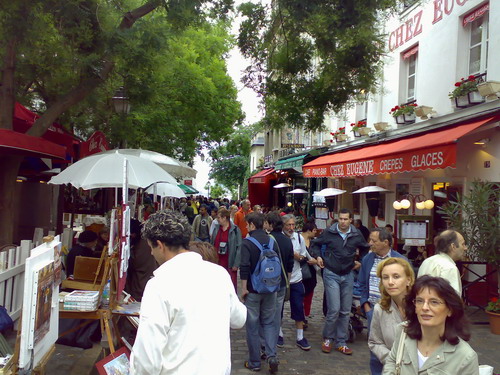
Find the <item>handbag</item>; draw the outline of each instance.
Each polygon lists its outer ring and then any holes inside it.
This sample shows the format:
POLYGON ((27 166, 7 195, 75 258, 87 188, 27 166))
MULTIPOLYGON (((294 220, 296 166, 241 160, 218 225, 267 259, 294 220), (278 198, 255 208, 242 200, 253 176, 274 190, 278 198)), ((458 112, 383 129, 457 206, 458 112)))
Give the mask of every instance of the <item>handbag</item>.
POLYGON ((396 357, 396 365, 395 370, 396 375, 400 375, 401 373, 401 365, 404 347, 404 343, 406 338, 406 332, 404 328, 403 328, 400 339, 396 357))
POLYGON ((302 279, 305 280, 312 278, 312 275, 310 265, 309 265, 306 260, 305 262, 301 263, 301 265, 302 279))
POLYGON ((281 256, 281 252, 278 241, 273 237, 275 236, 270 235, 271 239, 272 237, 278 247, 278 253, 280 260, 283 276, 284 276, 286 284, 286 289, 284 301, 289 301, 290 299, 290 284, 286 273, 284 268, 283 261, 281 256))

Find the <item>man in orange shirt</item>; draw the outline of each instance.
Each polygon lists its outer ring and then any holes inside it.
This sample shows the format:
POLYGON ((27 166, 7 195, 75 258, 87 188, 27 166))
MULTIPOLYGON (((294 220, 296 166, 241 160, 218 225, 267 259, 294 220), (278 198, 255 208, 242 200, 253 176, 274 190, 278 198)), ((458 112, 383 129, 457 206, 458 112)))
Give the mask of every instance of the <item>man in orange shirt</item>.
POLYGON ((242 235, 242 238, 246 238, 248 234, 247 224, 245 218, 245 216, 254 211, 250 210, 251 204, 250 200, 246 199, 244 200, 243 200, 241 204, 241 208, 237 211, 234 217, 234 224, 239 227, 242 235))

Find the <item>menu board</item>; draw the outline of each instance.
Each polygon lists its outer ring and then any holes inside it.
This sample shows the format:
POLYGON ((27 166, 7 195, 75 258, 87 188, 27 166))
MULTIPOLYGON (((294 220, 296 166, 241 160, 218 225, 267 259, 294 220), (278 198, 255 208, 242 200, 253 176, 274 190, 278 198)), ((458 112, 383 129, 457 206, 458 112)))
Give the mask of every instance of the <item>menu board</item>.
POLYGON ((428 222, 401 222, 401 239, 427 239, 427 230, 428 222))

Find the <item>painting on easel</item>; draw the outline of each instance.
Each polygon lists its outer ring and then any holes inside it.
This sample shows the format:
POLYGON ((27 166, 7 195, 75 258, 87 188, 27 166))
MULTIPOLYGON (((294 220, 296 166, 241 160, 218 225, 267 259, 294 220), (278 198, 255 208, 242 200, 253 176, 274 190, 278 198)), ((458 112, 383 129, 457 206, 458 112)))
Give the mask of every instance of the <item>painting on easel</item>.
POLYGON ((48 332, 50 327, 50 321, 52 309, 52 296, 54 285, 54 262, 51 262, 38 271, 37 293, 36 304, 35 326, 34 329, 34 346, 43 339, 48 332))

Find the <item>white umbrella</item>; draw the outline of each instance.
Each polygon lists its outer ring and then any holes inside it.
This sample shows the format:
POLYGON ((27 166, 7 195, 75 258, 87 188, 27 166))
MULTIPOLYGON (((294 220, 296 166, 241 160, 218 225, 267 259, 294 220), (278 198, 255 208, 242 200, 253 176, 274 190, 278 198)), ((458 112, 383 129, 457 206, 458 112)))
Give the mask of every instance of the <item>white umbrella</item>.
POLYGON ((103 153, 113 153, 117 152, 121 154, 135 156, 147 160, 151 161, 158 165, 167 172, 173 176, 177 178, 185 177, 188 178, 196 178, 197 171, 187 165, 187 164, 173 158, 157 152, 147 150, 139 149, 119 149, 117 150, 110 150, 103 153))
POLYGON ((333 196, 340 195, 346 192, 345 190, 335 189, 337 188, 327 188, 313 194, 326 197, 329 196, 333 196))
POLYGON ((153 162, 130 155, 126 155, 115 152, 113 153, 100 153, 89 156, 76 162, 57 175, 51 178, 48 184, 70 184, 77 188, 82 188, 86 190, 97 188, 119 188, 123 186, 123 167, 125 158, 128 161, 127 176, 128 187, 133 189, 144 188, 156 182, 165 182, 177 184, 177 181, 168 173, 153 162))
POLYGON ((367 186, 353 192, 351 193, 354 194, 368 193, 377 192, 388 192, 390 191, 386 189, 378 186, 367 186))
POLYGON ((275 188, 286 188, 291 186, 290 184, 286 183, 282 183, 278 184, 272 187, 275 188))
POLYGON ((298 188, 288 192, 288 194, 306 194, 309 193, 305 190, 298 188))
MULTIPOLYGON (((162 197, 164 197, 185 198, 186 196, 182 189, 176 185, 175 185, 168 183, 157 183, 156 194, 162 197)), ((146 189, 146 192, 150 194, 154 194, 154 185, 153 185, 146 189)))

